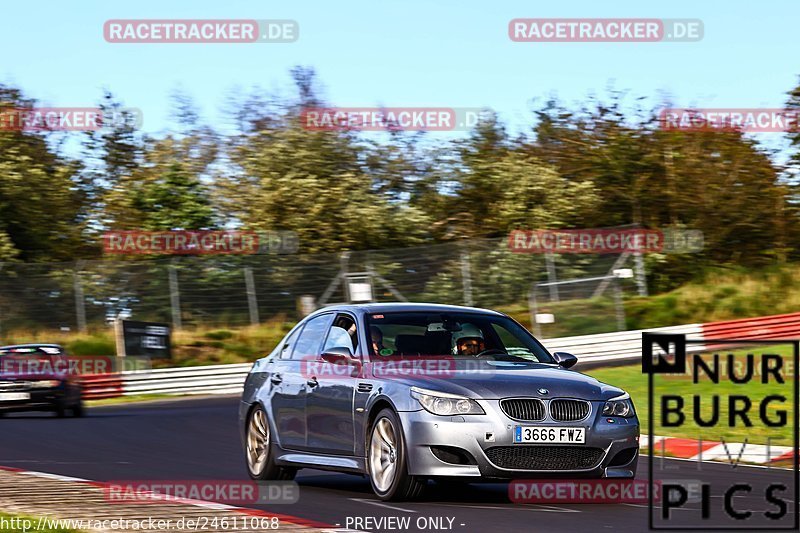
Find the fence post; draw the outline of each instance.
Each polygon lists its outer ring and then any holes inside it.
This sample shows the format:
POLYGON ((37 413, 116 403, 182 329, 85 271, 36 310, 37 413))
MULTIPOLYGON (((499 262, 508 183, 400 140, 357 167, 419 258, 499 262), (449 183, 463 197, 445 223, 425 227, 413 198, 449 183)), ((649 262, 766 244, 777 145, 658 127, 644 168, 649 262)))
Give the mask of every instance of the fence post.
POLYGON ((77 325, 79 333, 86 333, 87 326, 84 294, 80 276, 80 269, 82 265, 81 261, 77 261, 73 273, 73 282, 77 325))
POLYGON ((529 311, 531 324, 531 328, 537 338, 541 339, 542 337, 541 327, 536 319, 538 312, 538 306, 536 296, 537 284, 535 283, 531 285, 528 296, 529 311))
POLYGON ((462 250, 461 255, 461 268, 464 299, 464 305, 471 308, 473 305, 472 282, 471 273, 471 266, 469 252, 466 250, 462 250))
MULTIPOLYGON (((2 306, 0 306, 0 334, 2 334, 2 306)), ((4 262, 0 262, 0 272, 2 272, 3 268, 5 265, 5 263, 4 262)))
POLYGON ((622 297, 621 282, 619 278, 613 278, 614 292, 614 297, 616 312, 617 327, 618 331, 622 331, 626 330, 625 312, 622 297))
POLYGON ((340 269, 335 278, 331 282, 317 301, 317 305, 320 307, 326 305, 336 289, 340 283, 344 284, 343 290, 345 294, 347 294, 346 277, 348 270, 348 263, 350 255, 350 251, 345 251, 341 253, 340 260, 340 269))
POLYGON ((635 278, 639 296, 648 297, 648 291, 646 277, 646 273, 644 265, 643 256, 641 252, 636 252, 634 256, 635 262, 635 278))
POLYGON ((550 294, 550 298, 552 302, 559 302, 559 296, 558 287, 554 283, 558 281, 557 278, 553 255, 551 252, 546 252, 545 255, 546 268, 548 276, 548 280, 551 284, 549 287, 550 294))
POLYGON ((168 267, 169 288, 173 327, 176 331, 182 329, 180 303, 180 298, 177 271, 174 262, 171 262, 168 267))
POLYGON ((259 316, 253 272, 251 267, 244 267, 244 274, 249 311, 251 325, 259 325, 259 316))

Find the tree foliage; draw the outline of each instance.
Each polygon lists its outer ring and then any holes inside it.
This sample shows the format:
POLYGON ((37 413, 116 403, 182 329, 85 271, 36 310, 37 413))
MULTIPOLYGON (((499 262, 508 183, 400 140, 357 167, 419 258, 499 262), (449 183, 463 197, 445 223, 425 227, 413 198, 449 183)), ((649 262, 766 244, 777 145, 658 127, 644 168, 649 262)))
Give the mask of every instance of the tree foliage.
MULTIPOLYGON (((175 130, 157 137, 141 134, 128 124, 117 124, 85 135, 81 157, 65 155, 58 133, 0 130, 0 262, 65 260, 99 256, 98 234, 109 229, 169 230, 238 227, 254 230, 295 230, 303 253, 400 247, 468 238, 504 237, 512 229, 609 227, 634 224, 654 228, 673 226, 702 230, 706 248, 698 254, 649 259, 664 287, 698 273, 710 265, 760 266, 797 257, 800 234, 795 178, 800 159, 800 133, 789 132, 790 152, 786 169, 757 141, 737 131, 680 132, 660 129, 656 110, 626 104, 625 95, 613 92, 608 99, 590 98, 577 109, 553 99, 536 109, 529 132, 512 138, 496 115, 486 115, 465 138, 442 140, 423 133, 395 131, 366 136, 352 131, 310 131, 300 121, 303 107, 326 105, 312 69, 293 68, 294 96, 280 97, 257 91, 230 109, 239 127, 223 134, 206 124, 187 92, 173 93, 175 130)), ((16 108, 36 105, 17 88, 0 86, 0 107, 16 108)), ((110 112, 122 112, 122 103, 106 91, 99 105, 110 112)), ((789 93, 787 107, 800 109, 800 87, 789 93)))

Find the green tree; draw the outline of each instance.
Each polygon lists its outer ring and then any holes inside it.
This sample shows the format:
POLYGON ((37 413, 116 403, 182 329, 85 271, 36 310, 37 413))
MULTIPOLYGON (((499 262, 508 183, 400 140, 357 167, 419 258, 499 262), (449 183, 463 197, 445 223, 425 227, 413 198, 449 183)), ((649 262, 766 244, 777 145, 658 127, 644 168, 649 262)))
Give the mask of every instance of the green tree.
POLYGON ((313 72, 298 68, 293 73, 299 96, 296 100, 273 108, 280 109, 269 115, 259 114, 252 117, 253 123, 231 142, 230 159, 237 166, 218 179, 218 195, 229 218, 253 230, 289 230, 297 232, 301 248, 305 252, 314 252, 379 248, 417 242, 423 237, 428 218, 422 211, 404 201, 393 201, 377 191, 375 185, 380 179, 371 175, 365 162, 365 146, 357 140, 355 133, 346 131, 311 131, 304 128, 300 118, 303 107, 310 104, 320 105, 314 89, 313 72))
MULTIPOLYGON (((0 237, 0 250, 9 257, 16 256, 25 261, 50 261, 67 260, 89 251, 84 239, 86 225, 87 197, 81 185, 81 164, 58 154, 49 141, 51 137, 56 140, 54 133, 10 129, 0 129, 0 237)), ((12 87, 0 86, 0 113, 9 113, 16 109, 29 109, 36 105, 34 101, 24 97, 21 91, 12 87)))

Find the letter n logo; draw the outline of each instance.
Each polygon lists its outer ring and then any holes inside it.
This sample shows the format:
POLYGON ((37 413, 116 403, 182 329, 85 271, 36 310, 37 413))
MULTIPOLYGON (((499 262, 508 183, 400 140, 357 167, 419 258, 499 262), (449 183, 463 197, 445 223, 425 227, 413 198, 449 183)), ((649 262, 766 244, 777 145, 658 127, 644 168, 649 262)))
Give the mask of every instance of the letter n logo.
POLYGON ((686 339, 684 334, 643 333, 642 342, 642 372, 646 374, 663 373, 685 374, 686 370, 686 339))

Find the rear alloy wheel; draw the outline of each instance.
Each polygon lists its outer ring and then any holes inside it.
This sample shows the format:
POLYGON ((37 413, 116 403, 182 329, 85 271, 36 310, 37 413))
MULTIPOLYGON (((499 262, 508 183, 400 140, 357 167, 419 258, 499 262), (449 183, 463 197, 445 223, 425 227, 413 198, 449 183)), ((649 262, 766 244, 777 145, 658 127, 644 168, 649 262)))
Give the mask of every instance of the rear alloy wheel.
POLYGON ((246 458, 249 476, 256 480, 292 480, 295 476, 297 469, 281 467, 274 463, 271 447, 271 435, 269 423, 265 412, 261 406, 257 406, 250 413, 247 424, 246 443, 246 458))
POLYGON ((370 481, 374 492, 381 499, 387 501, 395 501, 416 498, 421 494, 427 483, 426 479, 408 474, 405 444, 399 419, 395 412, 387 408, 380 412, 373 423, 368 444, 368 453, 367 458, 370 481))

